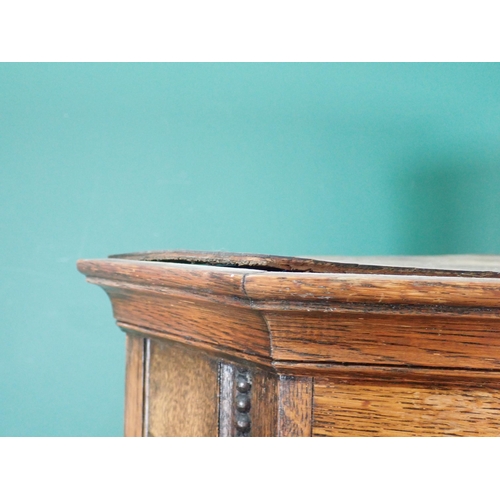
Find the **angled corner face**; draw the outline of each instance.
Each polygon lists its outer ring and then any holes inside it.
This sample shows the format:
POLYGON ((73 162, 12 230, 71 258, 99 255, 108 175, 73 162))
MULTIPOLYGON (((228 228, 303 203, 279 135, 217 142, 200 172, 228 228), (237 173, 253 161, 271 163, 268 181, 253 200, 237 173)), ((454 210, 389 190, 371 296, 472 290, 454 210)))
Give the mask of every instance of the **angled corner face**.
POLYGON ((78 269, 86 275, 89 282, 101 286, 110 297, 118 325, 124 330, 146 336, 173 340, 213 351, 234 355, 263 364, 270 365, 271 351, 268 329, 261 314, 253 310, 243 288, 244 276, 256 271, 186 264, 110 259, 79 261, 78 269))

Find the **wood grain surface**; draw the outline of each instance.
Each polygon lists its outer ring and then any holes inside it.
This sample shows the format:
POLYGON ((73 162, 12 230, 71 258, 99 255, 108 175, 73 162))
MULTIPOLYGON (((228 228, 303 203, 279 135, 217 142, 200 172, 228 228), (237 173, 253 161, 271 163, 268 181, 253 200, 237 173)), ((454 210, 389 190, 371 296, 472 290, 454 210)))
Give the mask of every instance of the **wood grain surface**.
POLYGON ((233 350, 229 347, 219 345, 215 343, 211 344, 207 343, 203 343, 196 339, 187 336, 171 335, 169 332, 153 330, 143 326, 132 325, 118 321, 117 324, 126 334, 139 335, 149 339, 165 341, 173 341, 189 347, 200 349, 207 354, 217 358, 221 357, 229 362, 233 362, 237 364, 241 362, 249 362, 266 369, 272 368, 272 363, 270 358, 265 358, 250 354, 243 351, 233 350))
POLYGON ((500 308, 500 282, 499 278, 479 277, 420 275, 411 275, 407 276, 395 275, 306 273, 268 272, 246 276, 244 284, 246 294, 255 302, 259 301, 272 302, 280 301, 293 302, 316 302, 327 306, 329 302, 338 303, 396 304, 471 307, 483 307, 500 308))
POLYGON ((500 436, 500 394, 498 388, 445 387, 422 385, 378 385, 358 383, 343 384, 317 380, 314 389, 314 424, 313 435, 319 436, 500 436))
POLYGON ((283 376, 279 376, 278 391, 278 398, 279 402, 278 415, 277 436, 282 437, 310 437, 312 433, 313 387, 313 379, 308 377, 303 377, 283 376))
MULTIPOLYGON (((79 262, 79 269, 87 274, 89 280, 103 287, 110 296, 118 323, 124 328, 133 328, 142 333, 147 330, 168 338, 217 349, 222 354, 241 353, 254 362, 264 363, 293 361, 417 366, 486 369, 500 369, 500 280, 479 272, 469 277, 458 271, 450 271, 453 275, 437 276, 426 270, 418 270, 424 275, 368 274, 360 268, 358 274, 306 272, 267 272, 260 269, 219 267, 224 264, 299 268, 304 262, 292 259, 260 256, 194 255, 187 252, 185 262, 209 262, 217 265, 208 265, 130 260, 136 257, 79 262)), ((169 255, 152 253, 143 258, 168 259, 169 255)), ((179 253, 170 257, 183 260, 179 253)))
POLYGON ((451 317, 447 316, 418 316, 369 314, 301 313, 286 311, 277 313, 268 311, 265 315, 272 335, 273 356, 276 361, 310 361, 339 362, 360 364, 407 365, 434 367, 489 369, 500 369, 500 319, 479 319, 466 316, 451 317))
POLYGON ((80 260, 77 264, 78 269, 87 276, 90 282, 100 284, 101 280, 115 282, 120 282, 120 287, 133 289, 139 287, 147 289, 166 290, 170 294, 186 292, 213 297, 219 295, 236 298, 247 298, 242 287, 243 277, 248 274, 262 272, 257 270, 245 270, 219 267, 157 262, 148 262, 114 259, 94 259, 92 260, 80 260))
POLYGON ((147 436, 185 437, 218 436, 218 397, 219 393, 218 380, 218 366, 217 361, 198 350, 186 348, 178 344, 149 340, 149 349, 147 407, 147 436))
POLYGON ((333 382, 337 381, 374 382, 389 384, 393 383, 416 382, 424 384, 454 385, 469 386, 500 386, 500 370, 483 370, 430 368, 410 366, 361 365, 336 363, 282 362, 274 362, 273 366, 279 374, 291 376, 328 378, 333 382))
POLYGON ((251 371, 253 376, 252 399, 252 408, 251 412, 252 418, 252 436, 259 437, 267 437, 276 436, 278 405, 277 382, 278 378, 276 374, 269 371, 254 367, 251 371))
POLYGON ((105 287, 112 301, 114 314, 117 321, 131 325, 143 326, 158 332, 163 332, 167 335, 178 340, 189 339, 194 343, 207 344, 232 351, 238 351, 257 356, 270 358, 270 341, 267 327, 263 318, 259 313, 250 309, 237 308, 223 304, 202 300, 194 296, 190 298, 181 298, 151 291, 134 291, 126 289, 111 288, 105 287))
POLYGON ((124 433, 126 437, 139 437, 143 436, 144 400, 144 372, 145 350, 145 339, 134 335, 126 335, 126 372, 125 413, 125 426, 124 433))
POLYGON ((77 262, 79 268, 91 282, 103 287, 110 296, 117 324, 130 335, 127 346, 126 435, 142 435, 144 422, 146 436, 234 435, 234 369, 248 369, 252 380, 251 435, 308 436, 378 435, 383 436, 495 436, 499 433, 500 341, 500 258, 467 258, 471 268, 453 258, 449 269, 442 259, 436 270, 423 267, 428 258, 412 267, 391 267, 382 262, 353 263, 259 255, 191 252, 152 252, 77 262))
POLYGON ((221 359, 220 366, 220 397, 219 436, 224 437, 233 437, 237 435, 237 431, 235 419, 238 415, 236 404, 237 391, 235 385, 238 369, 244 369, 249 373, 251 381, 250 400, 250 406, 248 412, 251 424, 250 437, 270 437, 276 435, 278 402, 277 391, 277 375, 269 370, 264 370, 254 365, 235 365, 221 359))

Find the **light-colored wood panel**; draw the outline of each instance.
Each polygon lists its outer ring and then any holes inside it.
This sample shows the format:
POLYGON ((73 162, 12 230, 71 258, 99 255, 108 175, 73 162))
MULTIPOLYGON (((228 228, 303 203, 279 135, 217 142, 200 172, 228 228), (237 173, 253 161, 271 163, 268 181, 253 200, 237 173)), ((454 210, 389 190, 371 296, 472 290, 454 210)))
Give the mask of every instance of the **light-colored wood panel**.
POLYGON ((322 256, 306 257, 310 258, 335 262, 380 266, 397 266, 407 268, 415 268, 417 272, 421 269, 434 269, 464 271, 487 272, 500 272, 500 255, 455 254, 450 255, 428 255, 406 256, 357 256, 353 257, 347 256, 322 256))
POLYGON ((314 424, 313 435, 318 436, 500 436, 500 391, 494 388, 432 387, 417 385, 382 385, 329 383, 318 381, 314 388, 314 424))
POLYGON ((308 377, 295 377, 283 375, 279 377, 278 387, 279 401, 277 437, 310 437, 312 433, 312 409, 313 387, 313 379, 308 377))
POLYGON ((171 343, 149 340, 150 344, 149 355, 147 432, 148 436, 186 437, 203 436, 218 436, 218 367, 217 360, 209 357, 202 352, 171 343))
POLYGON ((145 339, 141 337, 133 335, 126 335, 126 382, 125 405, 125 427, 124 432, 126 437, 140 437, 143 435, 144 397, 144 355, 145 339))
POLYGON ((424 317, 399 315, 395 316, 376 314, 334 314, 326 312, 296 313, 284 312, 266 312, 266 316, 273 340, 273 355, 275 360, 284 361, 312 361, 360 363, 372 363, 388 365, 405 365, 486 369, 500 369, 500 319, 485 319, 481 321, 467 316, 453 317, 428 316, 424 317))

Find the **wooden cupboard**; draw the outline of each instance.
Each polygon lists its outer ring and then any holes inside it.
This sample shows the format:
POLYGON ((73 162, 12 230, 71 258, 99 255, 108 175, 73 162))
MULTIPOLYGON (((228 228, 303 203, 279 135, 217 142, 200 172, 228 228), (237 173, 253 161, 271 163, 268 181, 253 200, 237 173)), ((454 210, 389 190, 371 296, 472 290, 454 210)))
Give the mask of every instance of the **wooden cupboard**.
POLYGON ((110 297, 117 324, 126 334, 127 351, 125 436, 500 436, 500 256, 460 256, 373 258, 324 257, 306 258, 199 252, 145 252, 77 262, 89 282, 101 286, 110 297))

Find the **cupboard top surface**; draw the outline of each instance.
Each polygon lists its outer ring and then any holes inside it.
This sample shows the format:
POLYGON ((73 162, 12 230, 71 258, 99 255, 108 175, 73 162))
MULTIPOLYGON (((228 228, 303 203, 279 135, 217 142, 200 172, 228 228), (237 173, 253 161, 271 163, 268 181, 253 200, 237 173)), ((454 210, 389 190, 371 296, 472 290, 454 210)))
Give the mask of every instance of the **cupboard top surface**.
POLYGON ((174 250, 172 251, 152 251, 111 255, 110 258, 155 262, 165 262, 196 265, 207 265, 221 267, 250 269, 273 272, 291 272, 336 273, 442 276, 500 277, 500 255, 449 255, 415 256, 311 256, 305 257, 239 253, 174 250))

